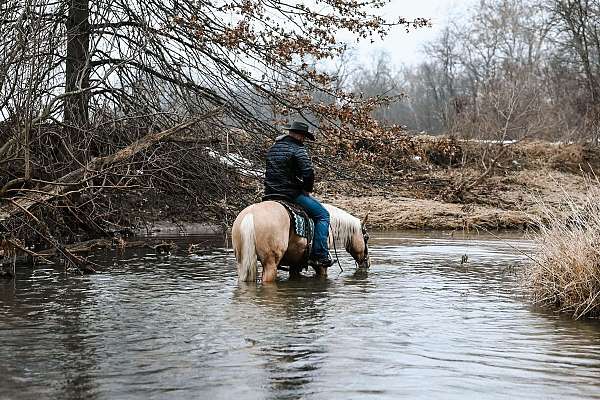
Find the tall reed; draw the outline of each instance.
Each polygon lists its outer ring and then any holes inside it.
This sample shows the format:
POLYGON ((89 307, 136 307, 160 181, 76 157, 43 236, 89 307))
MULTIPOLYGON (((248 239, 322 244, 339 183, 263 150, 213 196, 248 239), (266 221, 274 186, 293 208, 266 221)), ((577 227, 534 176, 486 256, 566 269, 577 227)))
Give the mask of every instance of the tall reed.
POLYGON ((600 317, 600 191, 597 187, 599 182, 594 182, 595 188, 591 186, 583 198, 576 198, 565 192, 559 208, 541 204, 541 213, 538 222, 539 231, 534 235, 538 250, 534 260, 525 270, 525 283, 531 290, 534 300, 537 304, 571 314, 576 319, 584 317, 600 317))

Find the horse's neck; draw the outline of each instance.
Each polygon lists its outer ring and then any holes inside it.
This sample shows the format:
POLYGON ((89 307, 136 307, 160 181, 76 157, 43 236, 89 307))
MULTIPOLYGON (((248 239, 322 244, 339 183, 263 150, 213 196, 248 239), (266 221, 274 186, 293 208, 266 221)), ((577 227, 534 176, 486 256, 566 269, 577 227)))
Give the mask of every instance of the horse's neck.
POLYGON ((347 213, 329 206, 332 208, 330 215, 330 241, 342 246, 347 247, 352 243, 354 235, 361 229, 357 222, 356 218, 347 213))

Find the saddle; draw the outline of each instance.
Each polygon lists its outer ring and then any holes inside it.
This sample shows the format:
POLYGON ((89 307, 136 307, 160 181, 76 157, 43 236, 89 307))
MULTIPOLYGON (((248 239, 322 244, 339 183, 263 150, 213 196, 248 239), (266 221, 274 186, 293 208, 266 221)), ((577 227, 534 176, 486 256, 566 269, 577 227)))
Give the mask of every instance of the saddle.
POLYGON ((263 201, 274 201, 280 203, 288 212, 293 229, 295 234, 299 236, 307 239, 307 246, 304 257, 304 261, 307 262, 311 253, 314 236, 314 221, 311 219, 303 208, 297 204, 292 202, 288 197, 280 195, 267 195, 262 198, 263 201))

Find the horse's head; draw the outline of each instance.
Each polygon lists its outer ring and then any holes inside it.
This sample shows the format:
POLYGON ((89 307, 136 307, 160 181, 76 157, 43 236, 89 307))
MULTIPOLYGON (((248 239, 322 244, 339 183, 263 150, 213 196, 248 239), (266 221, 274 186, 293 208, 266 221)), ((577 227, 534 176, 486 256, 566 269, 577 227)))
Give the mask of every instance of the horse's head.
POLYGON ((350 247, 348 250, 355 260, 359 268, 370 268, 371 263, 370 261, 368 245, 369 235, 366 228, 366 224, 368 217, 368 212, 367 214, 361 223, 361 231, 354 234, 352 239, 350 243, 350 247))
POLYGON ((336 243, 345 245, 345 250, 349 252, 356 262, 359 268, 370 268, 370 263, 368 244, 369 236, 367 232, 366 225, 368 213, 362 221, 358 218, 349 214, 345 211, 326 203, 326 207, 330 215, 330 247, 336 243))

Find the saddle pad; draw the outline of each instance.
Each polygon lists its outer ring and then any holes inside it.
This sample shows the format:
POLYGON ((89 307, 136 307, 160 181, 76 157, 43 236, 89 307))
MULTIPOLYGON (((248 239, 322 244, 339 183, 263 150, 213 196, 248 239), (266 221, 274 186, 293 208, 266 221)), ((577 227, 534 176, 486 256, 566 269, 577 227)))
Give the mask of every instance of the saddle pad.
POLYGON ((278 202, 284 206, 288 212, 294 229, 295 234, 301 237, 307 238, 311 243, 314 235, 314 223, 312 219, 308 217, 305 211, 295 204, 286 201, 278 200, 278 202))

